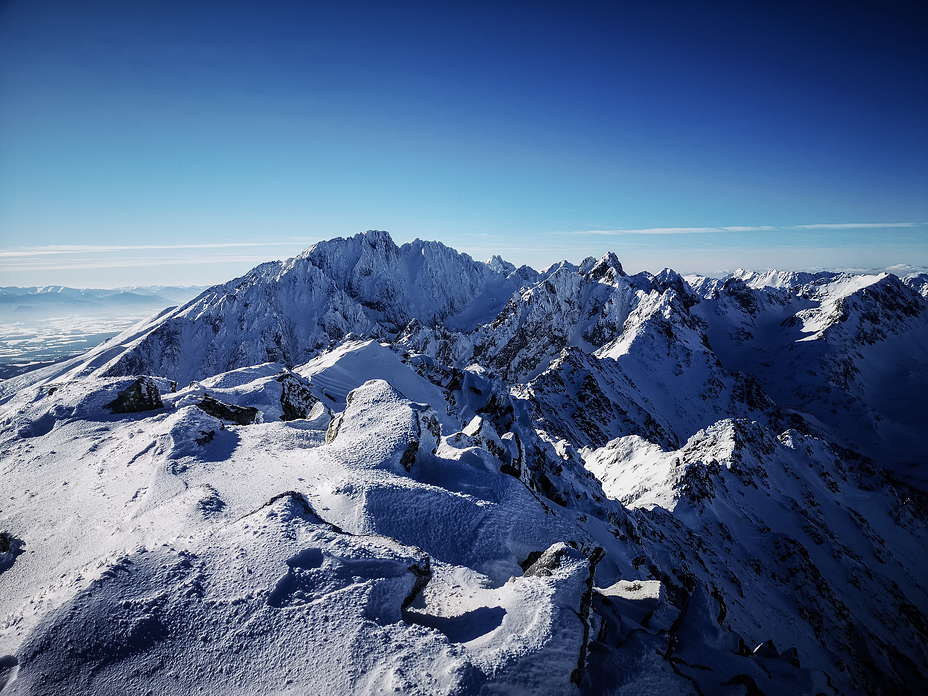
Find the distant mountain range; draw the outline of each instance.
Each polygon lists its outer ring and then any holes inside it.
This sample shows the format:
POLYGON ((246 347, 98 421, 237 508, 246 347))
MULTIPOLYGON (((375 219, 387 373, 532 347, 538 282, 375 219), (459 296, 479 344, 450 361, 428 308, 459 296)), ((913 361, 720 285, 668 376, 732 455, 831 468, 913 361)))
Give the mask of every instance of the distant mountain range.
POLYGON ((0 313, 15 312, 32 312, 36 310, 63 309, 82 311, 97 309, 104 309, 108 311, 119 308, 123 309, 150 306, 167 306, 173 303, 185 302, 202 291, 206 286, 179 287, 175 286, 142 286, 111 289, 78 289, 61 286, 51 286, 13 287, 0 287, 0 313))
POLYGON ((0 288, 0 379, 6 379, 80 354, 123 331, 151 314, 167 307, 185 303, 204 290, 206 286, 196 287, 154 286, 111 289, 78 289, 59 286, 0 288))
MULTIPOLYGON (((289 261, 268 263, 148 319, 78 357, 0 382, 0 448, 9 498, 0 510, 0 681, 5 693, 191 692, 282 693, 472 693, 919 694, 928 684, 928 276, 739 271, 726 278, 625 272, 615 254, 535 270, 494 257, 484 264, 434 241, 396 245, 385 231, 321 242, 289 261)), ((35 289, 28 297, 70 293, 35 289)))

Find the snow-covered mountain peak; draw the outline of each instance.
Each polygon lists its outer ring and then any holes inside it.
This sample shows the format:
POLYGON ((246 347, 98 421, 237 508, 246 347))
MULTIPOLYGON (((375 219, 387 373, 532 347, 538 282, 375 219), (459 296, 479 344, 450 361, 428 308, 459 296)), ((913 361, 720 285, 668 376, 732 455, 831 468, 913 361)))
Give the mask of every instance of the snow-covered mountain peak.
POLYGON ((902 280, 906 285, 913 288, 924 297, 928 297, 928 274, 924 273, 906 275, 902 280))
POLYGON ((625 276, 626 275, 618 258, 613 252, 609 252, 597 261, 585 274, 581 269, 577 269, 581 274, 594 281, 600 281, 614 283, 616 278, 625 276))
POLYGON ((578 268, 578 272, 582 275, 586 275, 596 264, 598 260, 597 258, 590 256, 584 259, 580 264, 578 268))
POLYGON ((560 271, 566 271, 570 273, 576 273, 579 271, 579 267, 566 260, 562 260, 551 264, 543 269, 539 273, 541 278, 546 278, 560 271))
POLYGON ((490 269, 503 274, 508 275, 516 270, 516 266, 510 262, 506 261, 499 255, 494 255, 485 262, 490 269))

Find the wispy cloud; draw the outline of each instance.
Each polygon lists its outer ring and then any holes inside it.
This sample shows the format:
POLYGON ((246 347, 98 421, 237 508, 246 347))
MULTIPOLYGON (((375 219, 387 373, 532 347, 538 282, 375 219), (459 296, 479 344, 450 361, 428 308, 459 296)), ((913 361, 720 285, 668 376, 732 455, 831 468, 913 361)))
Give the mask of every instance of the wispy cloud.
POLYGON ((213 249, 255 247, 296 246, 316 240, 310 239, 275 242, 253 242, 235 243, 231 242, 194 244, 138 245, 54 245, 0 249, 0 257, 18 257, 52 255, 77 254, 99 253, 129 251, 173 250, 213 249))
POLYGON ((27 265, 21 264, 5 264, 0 261, 0 272, 101 269, 128 268, 143 268, 159 266, 195 265, 208 266, 214 266, 220 264, 262 263, 269 260, 266 256, 255 256, 233 255, 227 256, 204 258, 142 258, 92 259, 69 261, 47 261, 27 265))
POLYGON ((911 274, 924 273, 928 271, 928 267, 921 265, 914 265, 906 263, 895 264, 895 265, 888 266, 883 270, 901 276, 911 274))
POLYGON ((736 226, 714 227, 666 227, 652 228, 574 231, 573 234, 584 235, 602 235, 611 236, 634 235, 676 235, 749 232, 770 231, 780 229, 774 226, 762 225, 764 226, 736 226))
POLYGON ((709 227, 670 227, 666 228, 625 229, 603 230, 592 230, 576 231, 572 234, 585 235, 599 235, 610 236, 633 235, 669 235, 692 234, 701 234, 725 231, 723 228, 709 227))
POLYGON ((627 235, 677 235, 723 233, 735 233, 768 232, 782 230, 798 230, 802 229, 815 230, 841 230, 864 229, 897 228, 912 228, 926 225, 928 223, 906 222, 899 223, 822 223, 784 226, 766 225, 703 227, 665 227, 634 229, 614 229, 580 230, 570 234, 585 235, 622 236, 627 235))
POLYGON ((925 223, 903 222, 899 223, 827 223, 798 225, 792 226, 784 229, 821 229, 825 230, 864 229, 893 228, 909 228, 918 226, 925 223))

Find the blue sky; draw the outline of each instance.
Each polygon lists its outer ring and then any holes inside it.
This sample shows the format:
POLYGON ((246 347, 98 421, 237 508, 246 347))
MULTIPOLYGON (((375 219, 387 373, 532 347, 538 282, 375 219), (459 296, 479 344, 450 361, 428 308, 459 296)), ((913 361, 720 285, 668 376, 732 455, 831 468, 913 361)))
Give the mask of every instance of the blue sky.
POLYGON ((124 2, 9 0, 0 9, 0 285, 65 284, 95 288, 135 284, 208 284, 236 277, 260 261, 291 256, 317 240, 386 228, 397 242, 434 238, 482 260, 492 254, 537 267, 614 250, 629 270, 715 273, 740 267, 905 269, 928 266, 928 13, 913 3, 592 3, 124 2))

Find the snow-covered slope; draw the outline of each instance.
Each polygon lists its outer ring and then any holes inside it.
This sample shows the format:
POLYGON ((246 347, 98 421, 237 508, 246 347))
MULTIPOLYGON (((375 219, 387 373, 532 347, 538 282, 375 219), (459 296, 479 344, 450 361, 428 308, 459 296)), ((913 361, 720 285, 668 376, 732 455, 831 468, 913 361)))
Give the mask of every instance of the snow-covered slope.
MULTIPOLYGON (((850 667, 868 692, 879 692, 881 675, 871 669, 874 664, 890 665, 896 681, 916 691, 926 686, 923 669, 898 656, 925 653, 924 625, 919 628, 928 597, 922 558, 910 549, 925 549, 928 538, 926 519, 928 496, 858 462, 843 460, 841 453, 821 441, 789 429, 778 436, 748 420, 724 420, 693 436, 681 449, 664 453, 632 436, 613 441, 589 456, 588 467, 600 476, 606 491, 637 511, 661 509, 671 512, 685 530, 680 552, 685 554, 686 538, 698 539, 698 553, 726 602, 726 622, 741 634, 756 635, 762 627, 777 646, 792 645, 813 664, 827 662, 832 655, 855 655, 858 663, 850 667), (899 615, 911 612, 916 622, 900 621, 899 615)), ((693 571, 699 577, 707 569, 693 571)))
POLYGON ((0 688, 3 694, 203 693, 618 694, 919 694, 928 690, 928 496, 924 491, 928 313, 917 277, 740 272, 727 279, 683 278, 672 271, 627 276, 615 255, 534 271, 494 257, 484 265, 434 242, 395 246, 385 232, 317 244, 289 262, 268 264, 138 326, 80 358, 0 383, 0 688))
POLYGON ((928 301, 894 275, 854 276, 843 274, 818 274, 808 282, 790 284, 788 274, 780 274, 773 288, 751 275, 744 280, 734 277, 712 289, 693 312, 707 322, 709 340, 717 356, 729 367, 752 374, 779 405, 802 411, 828 428, 834 437, 904 474, 918 474, 925 461, 925 435, 928 422, 928 404, 923 397, 928 386, 925 358, 928 353, 928 301))

